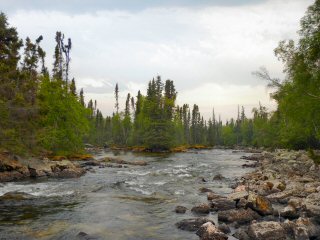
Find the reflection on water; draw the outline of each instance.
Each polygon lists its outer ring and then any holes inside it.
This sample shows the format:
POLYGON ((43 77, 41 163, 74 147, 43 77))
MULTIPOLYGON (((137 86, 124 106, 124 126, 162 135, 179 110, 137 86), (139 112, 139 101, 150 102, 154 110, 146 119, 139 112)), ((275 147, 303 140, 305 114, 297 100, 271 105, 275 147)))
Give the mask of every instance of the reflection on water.
MULTIPOLYGON (((5 239, 76 239, 76 235, 80 232, 85 232, 102 239, 198 239, 195 234, 178 230, 174 225, 179 220, 193 216, 190 211, 182 215, 174 214, 173 209, 178 205, 183 205, 190 209, 195 204, 206 202, 206 194, 198 192, 199 187, 207 187, 220 194, 226 194, 231 191, 229 185, 248 170, 241 168, 245 160, 240 160, 241 153, 233 153, 228 150, 202 150, 204 151, 173 154, 137 154, 120 152, 116 153, 117 157, 129 161, 144 160, 148 162, 148 166, 131 166, 127 168, 95 168, 95 172, 89 172, 84 176, 78 179, 57 179, 1 184, 0 189, 0 236, 5 239), (212 179, 217 173, 225 177, 222 181, 212 179)), ((101 152, 96 158, 116 155, 110 152, 101 152)), ((209 217, 215 220, 216 216, 212 213, 209 217)))

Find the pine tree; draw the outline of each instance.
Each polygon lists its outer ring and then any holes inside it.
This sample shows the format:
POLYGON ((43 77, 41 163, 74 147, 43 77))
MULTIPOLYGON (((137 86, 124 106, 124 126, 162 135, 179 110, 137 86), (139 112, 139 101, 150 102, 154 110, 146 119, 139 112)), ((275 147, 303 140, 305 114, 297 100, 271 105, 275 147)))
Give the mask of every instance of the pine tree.
POLYGON ((116 112, 118 115, 119 111, 119 91, 118 84, 117 82, 115 89, 115 97, 116 103, 115 104, 116 112))
MULTIPOLYGON (((69 87, 70 88, 70 92, 73 96, 77 96, 76 89, 75 79, 73 77, 71 83, 69 87)), ((82 93, 83 95, 83 92, 82 93)))

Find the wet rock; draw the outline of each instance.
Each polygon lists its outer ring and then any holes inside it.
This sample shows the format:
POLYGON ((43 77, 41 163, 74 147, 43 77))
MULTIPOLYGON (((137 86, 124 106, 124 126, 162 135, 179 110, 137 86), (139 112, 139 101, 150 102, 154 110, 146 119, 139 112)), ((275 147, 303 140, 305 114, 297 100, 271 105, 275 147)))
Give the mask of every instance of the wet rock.
POLYGON ((243 198, 242 198, 236 201, 236 207, 239 208, 245 208, 246 207, 248 203, 247 199, 243 198))
POLYGON ((230 233, 231 231, 228 225, 224 223, 220 224, 219 223, 218 229, 222 232, 226 234, 230 233))
POLYGON ((315 216, 320 217, 320 193, 313 193, 309 195, 308 195, 306 199, 305 198, 305 203, 306 209, 309 215, 311 216, 315 216))
POLYGON ((210 208, 209 204, 203 203, 202 204, 195 206, 190 210, 194 213, 201 214, 209 214, 210 212, 210 208))
POLYGON ((86 171, 82 168, 74 164, 67 160, 62 160, 61 162, 57 162, 56 164, 51 166, 52 172, 53 172, 53 176, 61 178, 74 178, 82 176, 85 172, 86 171))
POLYGON ((208 222, 204 224, 197 230, 196 234, 200 237, 200 240, 227 240, 228 238, 228 236, 219 230, 213 223, 209 222, 208 222))
POLYGON ((279 202, 281 200, 288 198, 292 196, 293 192, 292 190, 284 190, 286 191, 275 193, 273 193, 267 196, 268 199, 273 202, 279 202))
POLYGON ((147 164, 147 162, 145 161, 140 160, 140 161, 127 162, 127 164, 131 165, 140 166, 146 166, 147 164))
POLYGON ((94 160, 90 160, 92 161, 87 161, 81 164, 81 166, 102 166, 102 163, 98 161, 94 160))
POLYGON ((307 232, 310 239, 318 239, 316 238, 320 236, 320 229, 319 222, 318 222, 314 219, 309 218, 305 217, 300 217, 296 222, 296 226, 300 227, 301 228, 305 228, 307 232))
POLYGON ((203 177, 199 177, 199 181, 202 182, 207 182, 207 180, 203 177))
POLYGON ((211 209, 214 211, 221 211, 233 209, 236 207, 236 202, 232 200, 225 198, 216 198, 218 199, 214 199, 211 203, 211 209))
POLYGON ((271 202, 266 198, 265 197, 253 194, 250 194, 247 199, 248 203, 247 206, 258 212, 259 214, 264 215, 269 215, 273 213, 273 210, 271 202))
POLYGON ((273 188, 274 184, 273 183, 268 181, 269 182, 265 182, 263 185, 264 189, 269 190, 271 190, 273 188))
POLYGON ((254 211, 249 208, 247 209, 235 209, 223 211, 219 211, 218 214, 218 221, 229 223, 231 223, 236 222, 240 224, 244 224, 260 218, 260 215, 258 214, 254 211))
POLYGON ((250 156, 243 156, 239 158, 241 159, 250 160, 257 161, 265 159, 263 158, 265 157, 261 154, 257 153, 258 154, 254 154, 250 156))
POLYGON ((187 208, 183 206, 178 206, 175 208, 175 212, 178 213, 184 214, 186 212, 187 208))
POLYGON ((287 206, 283 209, 282 210, 280 213, 281 216, 285 218, 293 219, 298 217, 299 216, 296 210, 292 205, 289 205, 287 206))
POLYGON ((295 208, 297 210, 301 209, 303 205, 303 200, 304 199, 300 198, 293 197, 289 199, 288 204, 295 208))
POLYGON ((29 194, 22 192, 8 192, 4 194, 5 195, 0 196, 0 200, 4 201, 8 200, 9 201, 19 201, 28 199, 33 198, 33 196, 29 194))
POLYGON ((240 192, 247 191, 247 187, 244 185, 240 185, 236 187, 234 191, 235 192, 240 192))
POLYGON ((236 201, 236 200, 240 200, 242 198, 247 198, 249 194, 248 195, 248 191, 238 191, 240 192, 235 192, 228 195, 227 197, 228 199, 236 201))
POLYGON ((216 180, 220 181, 225 179, 225 177, 224 177, 220 174, 216 174, 213 178, 213 180, 216 180))
POLYGON ((207 218, 202 218, 202 217, 200 218, 195 218, 185 219, 176 223, 176 227, 182 230, 189 231, 196 231, 205 223, 210 222, 214 224, 215 223, 211 220, 207 218))
POLYGON ((25 176, 19 172, 15 171, 8 171, 4 172, 0 172, 0 182, 6 182, 18 180, 22 179, 27 176, 25 176))
POLYGON ((221 198, 225 198, 224 197, 213 192, 208 192, 207 194, 207 198, 209 201, 221 198))
POLYGON ((203 193, 212 192, 214 192, 212 190, 204 187, 200 187, 202 188, 199 188, 199 192, 203 193))
POLYGON ((285 231, 281 224, 277 222, 269 221, 271 222, 265 222, 253 223, 249 226, 248 233, 249 237, 254 240, 285 240, 286 238, 285 231))
POLYGON ((115 158, 107 157, 100 160, 102 161, 111 163, 120 164, 132 165, 139 166, 146 166, 148 163, 145 161, 126 161, 121 159, 115 158))
POLYGON ((235 233, 234 232, 233 237, 237 238, 235 239, 244 240, 251 240, 251 239, 248 235, 247 231, 244 229, 240 228, 238 229, 237 229, 235 233))
POLYGON ((90 235, 84 232, 79 232, 77 235, 77 239, 82 240, 97 240, 102 239, 96 236, 90 235))
POLYGON ((247 164, 247 163, 242 165, 243 168, 255 168, 259 166, 259 163, 257 162, 249 164, 247 164))
POLYGON ((275 184, 274 187, 282 191, 284 191, 286 188, 286 184, 283 182, 279 182, 275 184))

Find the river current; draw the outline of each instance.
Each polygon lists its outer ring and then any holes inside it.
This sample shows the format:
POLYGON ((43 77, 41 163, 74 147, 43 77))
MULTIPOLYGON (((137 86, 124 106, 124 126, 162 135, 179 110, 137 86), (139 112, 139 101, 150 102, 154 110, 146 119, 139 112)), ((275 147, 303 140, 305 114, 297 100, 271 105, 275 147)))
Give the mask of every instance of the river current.
MULTIPOLYGON (((239 159, 245 153, 214 149, 212 150, 190 151, 186 153, 164 154, 135 154, 128 152, 102 152, 96 156, 97 159, 105 157, 117 157, 129 161, 143 160, 148 162, 148 166, 130 166, 126 168, 103 168, 95 167, 80 178, 74 179, 51 179, 33 180, 0 184, 0 239, 77 239, 78 232, 84 232, 100 239, 125 240, 142 240, 157 239, 162 240, 199 239, 194 233, 182 231, 175 227, 175 223, 183 219, 195 217, 190 211, 193 206, 206 201, 206 194, 199 191, 201 187, 211 188, 214 192, 225 195, 231 192, 230 186, 238 178, 250 170, 240 167, 247 161, 239 159), (24 193, 21 198, 6 199, 2 196, 9 192, 15 192, 24 193), (178 205, 183 205, 189 209, 186 214, 176 214, 173 209, 178 205), (213 180, 213 176, 220 174, 225 178, 221 180, 213 180)), ((208 217, 216 221, 216 213, 211 213, 208 217)))

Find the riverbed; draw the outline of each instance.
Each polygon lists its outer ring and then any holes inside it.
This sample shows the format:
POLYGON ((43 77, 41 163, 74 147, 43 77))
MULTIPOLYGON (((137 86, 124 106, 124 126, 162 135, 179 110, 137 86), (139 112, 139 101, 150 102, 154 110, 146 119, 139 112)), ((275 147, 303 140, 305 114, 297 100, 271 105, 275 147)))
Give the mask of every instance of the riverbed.
MULTIPOLYGON (((143 166, 130 166, 126 168, 103 168, 95 167, 80 178, 70 179, 46 179, 0 184, 0 239, 77 239, 78 232, 84 232, 99 239, 135 240, 166 239, 199 239, 194 233, 182 231, 175 227, 175 223, 183 219, 196 216, 189 211, 193 206, 203 202, 207 202, 205 193, 200 193, 199 188, 204 187, 208 188, 219 194, 225 195, 232 192, 231 185, 240 177, 252 169, 241 168, 246 161, 240 159, 245 153, 214 149, 197 151, 193 150, 185 153, 163 154, 136 154, 129 152, 102 152, 96 155, 97 159, 105 157, 116 157, 129 161, 145 160, 149 165, 143 166), (178 205, 183 205, 189 209, 186 214, 176 214, 173 209, 178 205), (23 194, 4 200, 3 195, 9 192, 18 192, 23 194), (213 177, 218 174, 222 174, 223 179, 213 181, 213 177)), ((216 215, 212 212, 208 217, 216 221, 216 215)))

